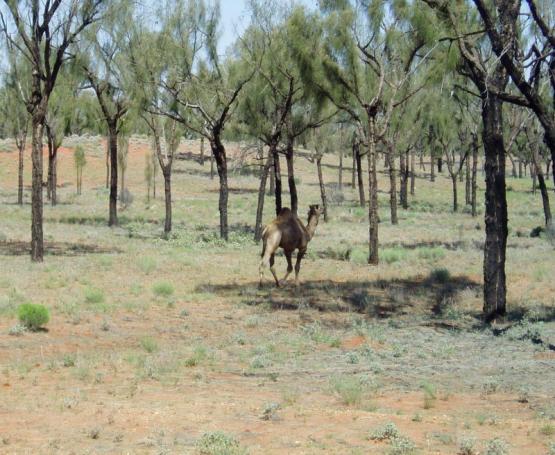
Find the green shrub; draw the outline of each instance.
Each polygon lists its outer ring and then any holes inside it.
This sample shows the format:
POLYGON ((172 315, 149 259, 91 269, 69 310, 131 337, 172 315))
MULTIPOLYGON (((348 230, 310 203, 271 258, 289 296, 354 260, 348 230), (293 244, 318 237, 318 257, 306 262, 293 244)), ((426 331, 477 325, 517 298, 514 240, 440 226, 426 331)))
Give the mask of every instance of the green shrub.
POLYGON ((369 439, 378 441, 391 440, 400 436, 400 433, 396 425, 392 422, 389 422, 384 425, 376 429, 370 434, 369 439))
POLYGON ((246 449, 241 447, 238 441, 232 436, 220 431, 205 433, 196 444, 199 455, 243 455, 247 453, 246 449))
POLYGON ((92 304, 96 304, 103 303, 105 299, 105 297, 104 292, 100 289, 97 288, 87 287, 84 292, 86 302, 92 304))
POLYGON ((138 265, 139 267, 142 272, 148 275, 149 274, 156 270, 157 267, 157 263, 155 259, 151 257, 143 257, 139 260, 138 265))
POLYGON ((339 396, 344 404, 348 406, 354 406, 359 404, 362 400, 365 390, 365 386, 359 378, 351 376, 343 376, 332 379, 331 384, 333 392, 339 396))
POLYGON ((450 272, 445 268, 435 268, 430 274, 430 279, 433 281, 440 283, 446 283, 450 278, 450 272))
POLYGON ((406 258, 407 254, 405 250, 401 248, 392 248, 390 249, 385 249, 380 253, 380 257, 385 263, 390 264, 404 260, 406 258))
POLYGON ((44 305, 27 303, 19 306, 18 309, 18 318, 21 323, 29 330, 36 331, 48 322, 50 318, 49 311, 44 305))
POLYGON ((156 341, 151 337, 145 337, 140 340, 140 344, 143 349, 148 353, 152 353, 158 350, 158 345, 156 341))
POLYGON ((485 455, 507 455, 509 452, 509 448, 507 443, 503 439, 499 438, 495 438, 487 442, 485 450, 485 455))
POLYGON ((426 260, 436 260, 441 259, 445 256, 445 252, 443 248, 439 247, 425 247, 423 248, 419 248, 417 254, 418 258, 426 260))
POLYGON ((162 297, 167 297, 171 296, 174 292, 174 288, 172 284, 168 282, 158 282, 153 285, 152 289, 155 295, 162 297))

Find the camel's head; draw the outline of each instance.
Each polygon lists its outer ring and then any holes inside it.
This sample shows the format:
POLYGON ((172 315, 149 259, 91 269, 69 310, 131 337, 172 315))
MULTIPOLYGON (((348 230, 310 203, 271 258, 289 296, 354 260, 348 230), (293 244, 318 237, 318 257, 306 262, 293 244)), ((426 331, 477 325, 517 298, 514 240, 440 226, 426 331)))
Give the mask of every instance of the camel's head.
POLYGON ((319 205, 310 205, 309 208, 308 216, 309 220, 313 217, 316 217, 317 220, 322 213, 323 213, 323 209, 321 209, 319 205))

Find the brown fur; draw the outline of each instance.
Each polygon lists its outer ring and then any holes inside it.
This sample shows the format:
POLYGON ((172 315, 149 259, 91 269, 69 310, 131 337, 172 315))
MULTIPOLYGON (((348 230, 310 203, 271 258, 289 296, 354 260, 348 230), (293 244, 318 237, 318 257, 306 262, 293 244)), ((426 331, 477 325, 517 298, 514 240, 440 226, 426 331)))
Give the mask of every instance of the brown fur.
POLYGON ((318 205, 311 205, 308 214, 308 221, 305 227, 301 221, 289 208, 283 208, 275 219, 264 228, 262 235, 263 244, 262 257, 259 268, 260 276, 260 285, 262 285, 264 267, 269 265, 277 287, 281 285, 277 277, 274 266, 274 258, 276 250, 281 247, 284 251, 288 264, 287 272, 282 281, 285 282, 289 275, 293 270, 291 256, 294 250, 298 250, 295 268, 295 285, 299 284, 298 277, 300 269, 301 260, 306 253, 308 243, 314 235, 319 218, 322 212, 318 205))

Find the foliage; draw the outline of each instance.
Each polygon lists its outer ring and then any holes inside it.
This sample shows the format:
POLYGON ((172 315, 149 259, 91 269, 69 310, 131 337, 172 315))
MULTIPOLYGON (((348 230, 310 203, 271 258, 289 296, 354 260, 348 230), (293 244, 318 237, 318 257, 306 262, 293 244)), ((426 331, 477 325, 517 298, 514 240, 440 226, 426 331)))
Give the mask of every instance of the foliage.
POLYGON ((205 433, 196 444, 199 455, 242 455, 247 454, 247 450, 241 447, 238 441, 232 436, 220 431, 205 433))
POLYGON ((24 303, 18 307, 18 318, 21 323, 28 329, 34 331, 39 329, 46 324, 47 324, 50 319, 50 315, 48 309, 44 305, 28 303, 24 303))

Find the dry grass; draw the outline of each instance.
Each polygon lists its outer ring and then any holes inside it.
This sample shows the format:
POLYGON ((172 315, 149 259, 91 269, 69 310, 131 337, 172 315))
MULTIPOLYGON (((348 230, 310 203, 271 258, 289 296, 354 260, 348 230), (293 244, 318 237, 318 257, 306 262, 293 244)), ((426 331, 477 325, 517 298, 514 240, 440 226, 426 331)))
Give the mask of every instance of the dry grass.
MULTIPOLYGON (((75 197, 71 150, 62 151, 59 163, 61 205, 45 208, 45 231, 48 253, 44 264, 31 264, 24 250, 29 237, 30 206, 16 207, 16 153, 0 152, 0 264, 0 384, 11 399, 2 409, 0 437, 8 452, 189 453, 202 448, 205 434, 226 434, 251 453, 365 453, 391 450, 390 446, 368 439, 368 431, 392 421, 424 453, 456 453, 461 433, 483 449, 494 436, 507 442, 514 453, 544 454, 549 450, 551 421, 555 417, 553 355, 549 345, 555 342, 555 293, 553 247, 547 240, 516 236, 542 223, 541 200, 529 192, 529 180, 510 180, 509 204, 510 232, 507 263, 510 321, 526 319, 509 329, 490 330, 480 323, 483 219, 450 212, 450 181, 443 175, 433 184, 420 177, 409 211, 400 210, 400 225, 390 226, 386 192, 380 194, 380 241, 384 247, 383 262, 375 269, 365 265, 367 228, 365 211, 356 205, 357 194, 346 185, 343 204, 331 207, 331 222, 320 224, 301 272, 302 288, 273 289, 270 282, 261 290, 257 289, 259 246, 251 241, 257 186, 256 177, 236 173, 231 176, 230 214, 231 240, 227 245, 218 239, 217 179, 210 181, 208 161, 203 168, 195 160, 180 160, 174 165, 174 233, 170 240, 161 240, 164 204, 160 197, 146 204, 143 176, 145 137, 132 141, 126 180, 136 201, 121 213, 121 227, 106 228, 107 192, 104 187, 104 147, 97 137, 82 141, 87 153, 83 195, 75 197), (8 334, 16 322, 16 306, 27 301, 44 304, 52 313, 47 332, 8 334), (282 406, 273 419, 264 420, 259 416, 269 402, 282 406), (485 416, 481 425, 475 416, 485 416)), ((297 160, 302 212, 319 198, 314 166, 300 156, 297 160)), ((337 182, 336 158, 325 157, 325 181, 337 182)), ((182 144, 184 156, 198 153, 197 142, 182 144)), ((273 214, 273 199, 267 198, 265 220, 273 214)), ((284 257, 277 257, 278 271, 285 273, 284 257)), ((82 140, 73 137, 66 143, 70 148, 82 140)), ((387 190, 386 176, 381 174, 380 187, 387 190)))

